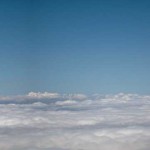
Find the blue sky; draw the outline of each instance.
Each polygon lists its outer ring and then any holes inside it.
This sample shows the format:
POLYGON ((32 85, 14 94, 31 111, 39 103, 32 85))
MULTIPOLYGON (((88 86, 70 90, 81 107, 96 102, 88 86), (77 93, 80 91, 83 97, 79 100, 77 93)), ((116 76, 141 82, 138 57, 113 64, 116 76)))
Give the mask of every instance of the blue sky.
POLYGON ((0 3, 0 84, 0 95, 15 94, 20 94, 32 91, 47 91, 69 93, 74 93, 78 92, 87 93, 116 93, 121 92, 150 94, 150 46, 149 42, 150 38, 150 2, 147 0, 140 1, 126 0, 102 0, 78 0, 74 1, 66 0, 33 0, 1 0, 0 3))

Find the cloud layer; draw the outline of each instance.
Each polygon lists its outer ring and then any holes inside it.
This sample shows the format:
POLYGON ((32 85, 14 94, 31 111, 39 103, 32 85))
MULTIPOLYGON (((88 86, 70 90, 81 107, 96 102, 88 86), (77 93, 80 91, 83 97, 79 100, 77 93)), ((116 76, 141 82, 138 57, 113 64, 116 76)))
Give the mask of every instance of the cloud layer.
POLYGON ((69 94, 49 93, 50 92, 39 93, 31 92, 26 95, 10 96, 0 96, 0 149, 7 150, 101 150, 99 149, 106 150, 149 150, 150 144, 150 96, 146 95, 128 94, 120 93, 116 95, 101 95, 97 94, 93 95, 75 94, 69 94))

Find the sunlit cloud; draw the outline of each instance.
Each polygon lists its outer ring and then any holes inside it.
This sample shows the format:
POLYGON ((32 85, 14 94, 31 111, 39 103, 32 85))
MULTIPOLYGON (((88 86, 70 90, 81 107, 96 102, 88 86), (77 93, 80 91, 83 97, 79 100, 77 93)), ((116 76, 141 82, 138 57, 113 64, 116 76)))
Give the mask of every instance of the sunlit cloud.
POLYGON ((103 95, 95 94, 97 95, 73 94, 64 94, 45 92, 44 93, 38 92, 31 92, 25 95, 7 96, 0 96, 0 149, 7 150, 78 150, 96 150, 100 149, 105 150, 127 150, 125 149, 134 150, 149 150, 150 144, 150 95, 127 94, 121 93, 114 95, 103 95))

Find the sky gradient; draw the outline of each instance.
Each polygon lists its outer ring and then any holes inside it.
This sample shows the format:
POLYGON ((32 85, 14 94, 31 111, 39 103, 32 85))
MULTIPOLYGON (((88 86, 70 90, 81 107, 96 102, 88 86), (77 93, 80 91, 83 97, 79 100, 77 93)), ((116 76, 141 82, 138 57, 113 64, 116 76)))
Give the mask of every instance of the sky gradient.
POLYGON ((67 0, 61 1, 63 0, 12 0, 1 0, 0 3, 0 84, 0 95, 28 93, 30 91, 48 91, 64 93, 76 92, 89 93, 117 93, 122 92, 133 93, 150 94, 150 46, 149 42, 150 36, 150 1, 146 0, 142 1, 125 0, 108 0, 104 1, 98 0, 80 0, 73 1, 67 0))

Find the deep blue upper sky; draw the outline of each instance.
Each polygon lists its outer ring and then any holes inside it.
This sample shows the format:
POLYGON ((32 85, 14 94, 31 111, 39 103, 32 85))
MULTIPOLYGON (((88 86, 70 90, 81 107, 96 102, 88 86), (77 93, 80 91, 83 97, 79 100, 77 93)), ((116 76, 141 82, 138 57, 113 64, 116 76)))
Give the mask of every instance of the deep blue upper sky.
POLYGON ((1 0, 0 3, 0 95, 25 93, 31 91, 51 91, 67 93, 71 92, 96 93, 112 93, 125 92, 150 94, 150 8, 150 0, 139 1, 141 0, 43 0, 1 0))

